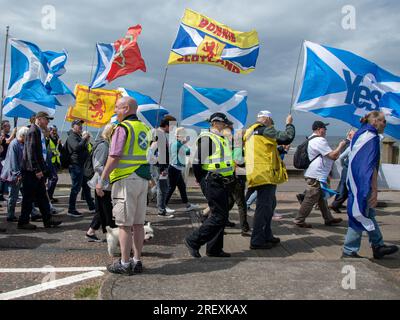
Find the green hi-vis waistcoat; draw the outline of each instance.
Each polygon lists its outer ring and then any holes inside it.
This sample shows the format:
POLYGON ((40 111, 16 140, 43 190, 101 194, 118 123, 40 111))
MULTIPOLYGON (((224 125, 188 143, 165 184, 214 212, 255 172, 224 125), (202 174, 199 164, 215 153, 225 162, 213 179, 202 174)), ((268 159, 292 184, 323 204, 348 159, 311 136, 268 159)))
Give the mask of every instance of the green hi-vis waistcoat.
POLYGON ((263 124, 257 123, 247 129, 244 137, 245 145, 245 159, 248 187, 255 187, 268 184, 278 185, 289 180, 285 166, 278 153, 276 139, 266 137, 262 135, 254 134, 254 131, 263 124))
POLYGON ((112 183, 118 180, 128 177, 141 166, 139 165, 148 164, 147 155, 151 138, 150 128, 138 120, 125 120, 118 125, 127 129, 127 136, 122 155, 117 166, 110 174, 110 182, 112 183))
POLYGON ((57 149, 57 145, 55 144, 51 138, 49 138, 49 146, 52 153, 52 158, 51 160, 53 164, 61 164, 60 159, 60 153, 57 149))
POLYGON ((234 167, 232 159, 232 151, 228 140, 222 137, 211 132, 202 132, 199 137, 200 140, 203 137, 209 137, 215 145, 215 150, 213 154, 208 156, 203 161, 207 162, 202 164, 202 168, 207 171, 217 173, 223 176, 230 176, 234 174, 234 167))

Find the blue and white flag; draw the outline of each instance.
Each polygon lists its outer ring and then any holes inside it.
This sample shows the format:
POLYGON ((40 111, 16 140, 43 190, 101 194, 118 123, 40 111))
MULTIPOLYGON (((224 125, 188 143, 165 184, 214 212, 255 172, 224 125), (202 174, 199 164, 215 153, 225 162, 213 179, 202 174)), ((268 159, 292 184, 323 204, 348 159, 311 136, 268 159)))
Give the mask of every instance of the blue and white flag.
POLYGON ((3 111, 5 116, 10 117, 30 118, 35 113, 42 111, 54 115, 56 107, 62 105, 74 104, 74 96, 72 92, 59 78, 65 71, 64 66, 67 60, 67 55, 65 51, 60 53, 49 51, 42 52, 39 47, 32 43, 15 39, 10 39, 11 49, 11 72, 8 89, 3 104, 3 111))
POLYGON ((150 127, 155 128, 159 126, 160 122, 165 115, 169 114, 168 110, 161 106, 150 97, 142 94, 136 91, 130 90, 123 88, 117 88, 122 94, 122 96, 129 96, 135 99, 138 105, 137 115, 140 120, 150 127))
POLYGON ((343 121, 355 127, 360 128, 359 119, 371 111, 379 110, 385 113, 387 125, 384 132, 400 140, 400 78, 381 68, 374 63, 348 51, 324 46, 310 42, 304 41, 304 62, 302 83, 293 109, 308 112, 312 112, 323 117, 332 117, 343 121))
POLYGON ((207 88, 195 87, 188 84, 184 84, 182 102, 181 113, 182 125, 189 126, 196 126, 204 128, 209 128, 210 124, 207 120, 213 113, 220 112, 224 113, 233 123, 234 129, 239 129, 245 127, 247 116, 247 91, 235 91, 219 88, 207 88))
POLYGON ((380 154, 380 139, 376 128, 368 124, 364 124, 355 134, 351 143, 351 151, 349 157, 349 161, 347 181, 347 185, 349 192, 347 210, 349 217, 349 226, 354 229, 360 231, 371 231, 375 229, 374 223, 368 216, 368 202, 371 189, 371 183, 374 169, 378 169, 380 154))

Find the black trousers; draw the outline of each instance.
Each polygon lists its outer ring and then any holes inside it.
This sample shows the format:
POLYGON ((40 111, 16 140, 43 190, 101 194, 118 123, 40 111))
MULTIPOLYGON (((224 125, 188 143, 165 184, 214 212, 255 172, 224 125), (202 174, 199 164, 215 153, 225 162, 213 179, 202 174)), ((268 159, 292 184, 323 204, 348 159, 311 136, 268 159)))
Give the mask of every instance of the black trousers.
POLYGON ((177 186, 180 193, 182 202, 186 205, 188 203, 188 199, 186 191, 186 185, 182 175, 182 171, 181 171, 177 169, 172 166, 169 166, 168 171, 169 187, 166 199, 166 206, 172 196, 172 195, 176 188, 177 186))
POLYGON ((206 252, 212 254, 219 254, 223 249, 223 239, 225 226, 228 220, 229 212, 229 194, 231 191, 232 187, 224 184, 220 179, 215 179, 209 175, 202 180, 201 184, 205 193, 209 208, 210 208, 210 213, 199 229, 197 229, 187 237, 187 240, 191 246, 198 249, 203 245, 207 243, 206 252))
POLYGON ((229 210, 231 210, 236 202, 238 208, 241 230, 249 228, 249 225, 247 221, 247 206, 245 196, 245 194, 246 176, 240 175, 239 175, 235 177, 235 181, 234 183, 232 192, 229 195, 229 210))
POLYGON ((99 197, 95 191, 95 208, 96 212, 92 220, 90 227, 95 230, 102 228, 103 233, 106 233, 106 225, 112 228, 116 228, 115 221, 113 220, 112 211, 113 205, 112 207, 111 191, 104 191, 104 197, 99 197))
POLYGON ((21 214, 19 218, 18 224, 24 224, 29 223, 30 215, 32 211, 32 207, 34 203, 37 205, 42 215, 44 223, 48 222, 51 218, 49 201, 46 192, 45 178, 37 179, 35 172, 26 171, 22 171, 22 181, 24 190, 22 200, 21 214))

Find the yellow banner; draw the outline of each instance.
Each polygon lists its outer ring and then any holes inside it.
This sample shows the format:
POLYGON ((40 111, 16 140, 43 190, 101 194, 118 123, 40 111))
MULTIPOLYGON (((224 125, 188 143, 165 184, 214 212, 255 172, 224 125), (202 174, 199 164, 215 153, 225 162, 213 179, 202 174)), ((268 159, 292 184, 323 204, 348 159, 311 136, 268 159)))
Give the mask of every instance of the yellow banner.
POLYGON ((245 32, 237 31, 208 17, 189 9, 186 9, 180 25, 177 37, 172 47, 169 59, 167 64, 192 64, 194 63, 214 65, 225 68, 227 70, 236 73, 248 73, 254 71, 259 51, 259 44, 258 35, 256 31, 245 32))
POLYGON ((113 115, 116 101, 121 97, 121 93, 117 90, 94 89, 90 89, 86 86, 77 84, 75 88, 76 103, 75 106, 70 106, 67 112, 66 120, 71 122, 76 119, 84 120, 86 125, 98 128, 102 127, 108 123, 113 115))

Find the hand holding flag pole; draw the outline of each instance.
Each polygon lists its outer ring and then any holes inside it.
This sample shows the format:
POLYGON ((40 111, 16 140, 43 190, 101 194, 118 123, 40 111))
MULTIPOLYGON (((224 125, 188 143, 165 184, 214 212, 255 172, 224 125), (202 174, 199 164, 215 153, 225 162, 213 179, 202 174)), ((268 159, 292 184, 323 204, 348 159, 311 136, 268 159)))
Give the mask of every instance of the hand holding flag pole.
POLYGON ((290 115, 292 112, 292 111, 294 100, 294 94, 296 83, 298 71, 302 51, 304 42, 305 40, 303 39, 301 43, 298 58, 297 65, 295 73, 295 75, 293 83, 291 98, 290 108, 289 113, 290 115))

